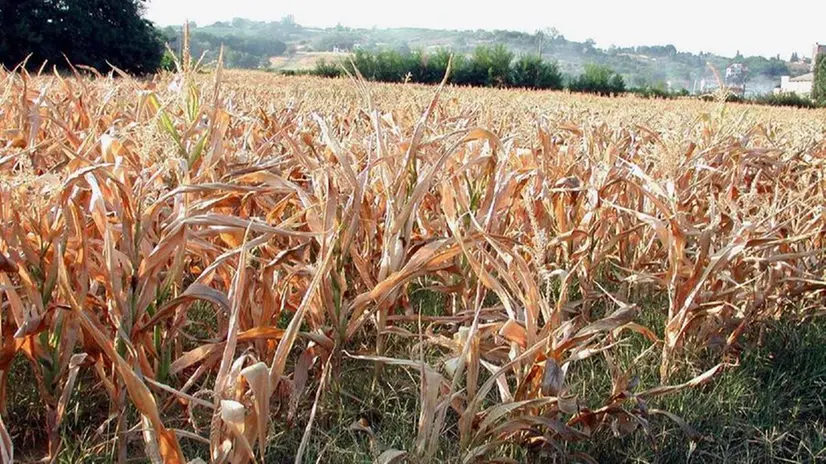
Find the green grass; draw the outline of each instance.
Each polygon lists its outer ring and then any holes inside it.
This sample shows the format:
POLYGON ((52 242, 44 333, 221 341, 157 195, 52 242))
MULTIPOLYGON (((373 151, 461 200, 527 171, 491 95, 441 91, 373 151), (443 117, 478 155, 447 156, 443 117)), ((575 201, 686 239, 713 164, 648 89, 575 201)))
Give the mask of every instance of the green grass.
MULTIPOLYGON (((675 424, 659 419, 653 425, 654 445, 642 433, 623 438, 608 437, 586 444, 583 450, 601 462, 740 462, 744 463, 767 462, 820 462, 826 460, 826 405, 823 400, 826 389, 826 321, 821 319, 798 325, 790 322, 778 322, 761 328, 765 338, 762 342, 754 337, 745 341, 746 348, 738 367, 729 369, 712 382, 700 388, 685 391, 653 401, 649 406, 667 410, 681 417, 705 437, 698 443, 692 443, 675 424)), ((653 376, 657 366, 652 364, 640 377, 653 376)))
MULTIPOLYGON (((599 462, 826 462, 826 320, 819 319, 800 324, 779 322, 763 325, 743 341, 744 350, 738 367, 731 368, 703 387, 651 400, 649 407, 667 410, 681 417, 706 438, 693 444, 676 424, 658 415, 651 423, 652 441, 642 433, 616 439, 609 431, 589 442, 568 446, 569 451, 584 451, 599 462)), ((305 461, 349 464, 374 462, 376 455, 389 448, 413 450, 418 412, 418 373, 397 367, 385 367, 377 382, 373 383, 374 365, 369 362, 344 358, 338 381, 326 390, 318 410, 305 461), (364 419, 374 434, 351 429, 352 423, 364 419)), ((108 400, 94 377, 81 373, 61 431, 65 443, 59 462, 112 462, 111 447, 94 449, 90 438, 109 412, 108 400)), ((37 458, 34 450, 46 444, 40 418, 43 413, 26 359, 17 358, 9 380, 8 411, 4 417, 15 444, 16 456, 37 458)), ((273 411, 282 410, 271 431, 265 461, 269 463, 292 462, 302 436, 318 383, 309 383, 295 422, 287 425, 284 420, 287 405, 273 404, 273 411)), ((576 365, 568 375, 569 388, 589 407, 599 407, 611 385, 604 358, 596 357, 576 365)), ((456 416, 451 413, 438 456, 439 462, 457 462, 456 416)), ((632 368, 640 378, 640 390, 655 385, 658 366, 658 350, 632 368)), ((692 361, 672 381, 677 384, 711 365, 706 352, 690 353, 692 361)), ((625 369, 646 344, 635 336, 615 353, 616 362, 625 369)), ((208 459, 208 447, 182 438, 186 457, 208 459)), ((524 449, 510 446, 498 454, 523 462, 529 460, 524 449)), ((389 350, 398 357, 409 356, 409 344, 392 339, 389 350)), ((444 299, 425 295, 411 304, 444 304, 444 299)), ((530 455, 530 461, 553 462, 550 456, 530 455)), ((171 426, 185 426, 176 419, 171 426)))

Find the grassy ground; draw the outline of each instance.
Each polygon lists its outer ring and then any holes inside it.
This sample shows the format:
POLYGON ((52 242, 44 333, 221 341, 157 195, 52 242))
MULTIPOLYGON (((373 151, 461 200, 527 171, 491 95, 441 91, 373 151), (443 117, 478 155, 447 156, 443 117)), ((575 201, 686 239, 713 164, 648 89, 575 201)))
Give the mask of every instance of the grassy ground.
MULTIPOLYGON (((802 324, 780 322, 765 326, 749 337, 738 367, 729 369, 708 385, 650 402, 650 406, 669 411, 683 418, 706 438, 697 443, 692 443, 676 424, 663 418, 652 422, 653 441, 640 432, 621 439, 607 433, 590 442, 570 447, 570 451, 584 451, 601 462, 826 462, 826 320, 821 319, 802 324)), ((349 360, 344 362, 338 384, 322 399, 305 462, 346 463, 372 463, 378 454, 390 448, 411 450, 415 436, 418 401, 418 374, 396 367, 386 367, 376 384, 372 383, 374 367, 370 362, 349 360), (356 430, 351 426, 359 420, 372 431, 356 430)), ((105 395, 91 377, 80 377, 62 431, 66 443, 59 462, 110 462, 112 447, 93 447, 95 432, 88 424, 100 424, 107 415, 109 407, 105 395)), ((33 451, 44 444, 45 434, 41 429, 43 411, 26 361, 18 358, 9 383, 7 422, 19 457, 37 458, 33 451)), ((281 425, 272 429, 265 462, 292 462, 306 424, 306 415, 291 424, 277 421, 281 425)), ((588 391, 595 391, 594 382, 610 386, 602 359, 580 364, 569 376, 572 391, 589 382, 588 391)), ((455 463, 458 450, 454 426, 445 432, 438 460, 455 463)), ((209 458, 206 446, 184 439, 185 454, 189 457, 209 458)), ((643 385, 653 381, 658 366, 653 359, 637 371, 643 385)), ((523 449, 503 449, 501 455, 523 462, 529 459, 523 449)), ((621 364, 631 358, 637 348, 632 342, 616 359, 621 364)), ((310 384, 302 409, 308 410, 316 388, 310 384)), ((592 406, 598 398, 582 400, 592 406)), ((699 359, 694 369, 705 367, 699 359)), ((407 349, 397 344, 393 350, 407 349)))
POLYGON ((680 416, 705 437, 698 443, 692 443, 676 424, 660 419, 653 428, 653 443, 640 433, 620 439, 609 437, 589 444, 583 449, 600 462, 768 462, 821 462, 826 460, 826 405, 823 400, 826 389, 826 320, 806 324, 776 323, 763 328, 765 337, 762 341, 752 337, 738 367, 730 369, 710 384, 663 398, 651 406, 666 410, 680 416))
POLYGON ((346 53, 322 52, 299 52, 293 55, 274 57, 270 58, 270 65, 272 69, 281 71, 294 70, 292 71, 309 70, 314 68, 319 60, 324 60, 329 63, 333 63, 350 55, 346 53))

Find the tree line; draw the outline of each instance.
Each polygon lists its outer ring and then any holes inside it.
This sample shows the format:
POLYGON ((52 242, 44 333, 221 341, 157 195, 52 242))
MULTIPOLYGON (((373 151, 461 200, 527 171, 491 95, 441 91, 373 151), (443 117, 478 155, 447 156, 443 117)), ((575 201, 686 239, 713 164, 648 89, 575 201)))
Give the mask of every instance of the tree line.
MULTIPOLYGON (((481 87, 522 88, 541 90, 560 90, 567 89, 573 92, 598 94, 606 96, 630 93, 645 98, 664 98, 688 97, 690 93, 686 90, 672 91, 662 86, 627 86, 623 76, 605 65, 587 64, 580 75, 566 76, 555 62, 546 61, 535 55, 523 55, 518 57, 503 45, 477 47, 470 56, 454 55, 449 82, 456 85, 481 87)), ((323 77, 340 77, 358 72, 367 80, 387 83, 410 82, 425 84, 438 84, 445 74, 452 52, 442 49, 430 54, 420 50, 407 53, 391 50, 383 50, 376 52, 356 50, 350 58, 334 62, 319 60, 314 69, 305 73, 323 77)), ((817 59, 814 86, 810 97, 795 94, 763 95, 748 99, 731 94, 725 99, 729 102, 745 102, 774 106, 787 106, 801 108, 815 108, 826 106, 826 55, 817 59)), ((287 74, 299 74, 288 70, 287 74)))
MULTIPOLYGON (((173 27, 161 31, 143 17, 146 0, 0 0, 0 65, 11 69, 24 62, 31 69, 37 69, 45 63, 62 68, 80 64, 103 70, 114 66, 137 75, 156 72, 162 66, 165 42, 174 45, 178 34, 173 27)), ((668 98, 685 94, 672 92, 661 86, 644 85, 632 88, 627 85, 622 73, 605 64, 586 64, 582 73, 574 76, 563 74, 557 62, 543 60, 539 54, 517 54, 503 44, 493 46, 478 46, 471 53, 454 55, 450 82, 457 85, 556 90, 566 88, 572 91, 607 95, 631 92, 646 97, 668 98)), ((309 73, 324 76, 340 76, 346 69, 352 73, 357 69, 369 80, 385 82, 413 82, 432 84, 441 82, 452 53, 444 49, 430 54, 419 51, 375 50, 356 50, 351 59, 340 63, 321 62, 309 73)), ((234 35, 217 28, 215 34, 197 30, 191 37, 192 52, 196 57, 208 49, 207 62, 212 61, 221 45, 225 46, 225 63, 228 67, 249 68, 268 67, 269 58, 286 52, 288 43, 273 35, 234 35)), ((805 107, 826 106, 826 57, 820 56, 815 63, 815 76, 811 98, 787 95, 757 97, 753 102, 766 104, 805 107)), ((785 65, 779 58, 768 60, 759 56, 760 63, 738 54, 734 61, 746 63, 750 68, 764 66, 766 74, 775 75, 786 72, 785 65)), ((680 55, 673 46, 659 47, 637 47, 633 52, 654 55, 680 55)), ((562 36, 551 34, 546 43, 552 54, 558 45, 566 42, 562 36)), ((529 39, 529 35, 496 31, 496 35, 508 40, 529 39)), ((283 35, 299 27, 291 21, 281 21, 278 31, 283 35)), ((229 30, 246 28, 243 20, 235 20, 229 30)), ((478 30, 478 34, 492 34, 478 30)))
MULTIPOLYGON (((598 65, 587 65, 581 75, 567 78, 560 70, 556 62, 543 60, 538 55, 525 55, 517 56, 502 44, 493 46, 478 46, 470 56, 454 55, 449 81, 454 85, 505 88, 522 88, 546 90, 560 90, 567 88, 573 91, 606 95, 624 93, 628 90, 623 77, 606 66, 598 65)), ((393 50, 384 50, 376 52, 356 50, 350 58, 337 62, 319 61, 311 73, 322 77, 339 77, 348 73, 355 74, 356 70, 367 80, 382 82, 413 82, 425 84, 435 84, 440 82, 445 75, 452 52, 442 49, 430 54, 419 50, 405 53, 393 50)), ((660 96, 665 96, 668 92, 663 91, 660 96)))
MULTIPOLYGON (((274 37, 265 35, 220 35, 204 31, 190 25, 190 52, 196 59, 205 54, 204 58, 206 62, 216 61, 220 47, 224 46, 224 65, 229 68, 248 69, 265 68, 269 66, 271 57, 282 55, 287 51, 287 44, 283 41, 274 37)), ((181 47, 182 32, 180 27, 166 27, 162 31, 167 42, 173 50, 177 50, 181 47)), ((167 69, 170 61, 166 61, 167 69)))

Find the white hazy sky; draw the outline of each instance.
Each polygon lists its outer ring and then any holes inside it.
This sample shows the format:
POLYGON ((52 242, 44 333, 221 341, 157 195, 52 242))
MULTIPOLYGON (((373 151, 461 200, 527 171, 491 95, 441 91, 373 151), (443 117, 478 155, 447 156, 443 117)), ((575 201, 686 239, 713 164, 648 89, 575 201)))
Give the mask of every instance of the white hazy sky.
POLYGON ((826 11, 826 0, 698 0, 677 2, 666 0, 556 0, 534 1, 519 0, 491 1, 485 7, 480 0, 416 0, 412 1, 372 0, 300 0, 296 1, 214 0, 148 0, 147 18, 161 25, 181 24, 187 19, 204 25, 239 17, 263 21, 277 20, 288 14, 294 14, 297 23, 307 26, 333 26, 338 23, 350 27, 422 27, 438 29, 503 29, 533 32, 538 29, 554 27, 571 40, 594 39, 599 47, 674 44, 678 49, 692 52, 705 51, 731 56, 739 49, 743 54, 773 56, 780 53, 785 59, 794 51, 809 57, 815 42, 826 43, 826 29, 822 26, 826 11))

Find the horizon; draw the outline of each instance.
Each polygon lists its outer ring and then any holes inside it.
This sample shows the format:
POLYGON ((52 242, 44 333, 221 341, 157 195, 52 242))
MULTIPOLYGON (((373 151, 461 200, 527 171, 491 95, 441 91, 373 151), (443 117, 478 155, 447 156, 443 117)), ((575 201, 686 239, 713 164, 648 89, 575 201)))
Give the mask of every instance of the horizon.
POLYGON ((154 0, 148 2, 145 14, 148 19, 161 26, 179 25, 188 20, 202 26, 239 18, 255 21, 277 21, 291 14, 297 23, 305 27, 326 28, 338 25, 355 29, 378 29, 419 28, 437 30, 507 30, 533 33, 537 31, 554 28, 567 39, 580 42, 592 39, 599 48, 672 45, 681 51, 695 53, 703 52, 731 58, 738 52, 746 56, 779 57, 787 61, 793 52, 802 57, 810 57, 814 43, 826 43, 826 33, 818 37, 818 19, 826 10, 826 4, 811 6, 798 0, 786 6, 787 11, 808 11, 812 13, 781 20, 770 13, 775 7, 767 2, 715 2, 711 0, 697 0, 679 11, 680 21, 674 21, 674 12, 666 12, 652 0, 630 0, 621 4, 613 2, 584 5, 532 5, 524 0, 513 0, 509 9, 492 14, 483 9, 469 7, 468 1, 452 2, 448 6, 431 0, 420 0, 416 9, 399 15, 383 2, 363 0, 341 4, 324 0, 284 6, 269 5, 264 7, 252 0, 237 0, 230 5, 222 2, 187 0, 154 0), (519 13, 538 9, 538 14, 525 15, 519 13), (447 9, 455 14, 430 14, 447 9), (597 18, 592 13, 595 9, 601 11, 597 18), (469 9, 482 14, 466 14, 469 9), (729 18, 743 18, 737 22, 729 18))

